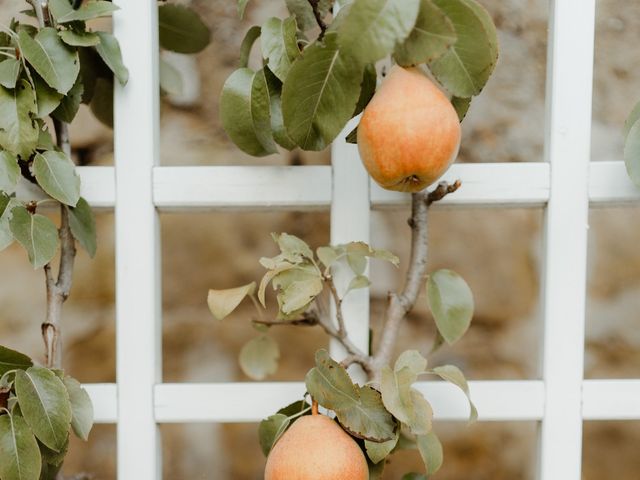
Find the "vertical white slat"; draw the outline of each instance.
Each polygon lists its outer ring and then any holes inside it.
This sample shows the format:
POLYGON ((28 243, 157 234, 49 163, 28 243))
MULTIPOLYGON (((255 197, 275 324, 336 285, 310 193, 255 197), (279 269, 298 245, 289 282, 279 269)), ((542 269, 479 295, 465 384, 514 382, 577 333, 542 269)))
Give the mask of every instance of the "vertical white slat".
MULTIPOLYGON (((333 143, 332 152, 332 194, 331 217, 331 244, 335 245, 356 241, 370 242, 370 186, 369 177, 360 160, 357 146, 347 143, 344 139, 355 125, 352 120, 333 143)), ((343 299, 342 306, 346 329, 351 340, 364 352, 368 352, 369 344, 369 288, 352 291, 343 299)), ((332 271, 339 291, 343 292, 353 275, 349 268, 339 266, 332 271)), ((336 341, 332 341, 331 352, 333 357, 339 359, 345 356, 344 348, 336 341)), ((356 369, 352 369, 351 373, 355 375, 357 380, 363 380, 363 374, 356 369)))
POLYGON ((551 2, 547 93, 546 156, 551 168, 550 198, 546 214, 546 255, 543 293, 544 297, 544 324, 542 366, 542 376, 545 383, 545 411, 540 433, 540 447, 539 476, 540 480, 581 480, 582 425, 581 407, 583 374, 588 212, 588 182, 589 172, 595 0, 556 0, 551 2))
POLYGON ((161 459, 159 431, 154 418, 154 386, 161 378, 161 327, 159 221, 153 200, 152 168, 158 163, 159 97, 157 0, 118 0, 119 11, 114 15, 114 31, 121 44, 124 62, 130 73, 129 81, 125 87, 116 86, 115 107, 115 139, 116 193, 115 219, 116 237, 116 282, 118 417, 118 480, 159 480, 161 476, 161 459))

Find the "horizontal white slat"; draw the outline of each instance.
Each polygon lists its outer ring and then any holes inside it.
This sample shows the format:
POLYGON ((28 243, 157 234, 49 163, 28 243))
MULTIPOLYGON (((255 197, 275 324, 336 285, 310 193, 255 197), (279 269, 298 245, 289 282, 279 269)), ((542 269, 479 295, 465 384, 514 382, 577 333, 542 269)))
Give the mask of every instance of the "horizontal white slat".
POLYGON ((586 380, 583 384, 583 416, 585 420, 640 420, 640 380, 586 380))
POLYGON ((634 185, 627 174, 624 162, 620 161, 601 161, 590 163, 590 199, 592 204, 597 206, 612 205, 623 205, 640 201, 640 188, 634 185))
POLYGON ((94 407, 94 419, 95 423, 116 423, 118 418, 117 411, 117 388, 116 384, 86 384, 82 386, 88 391, 94 407))
MULTIPOLYGON (((159 423, 185 423, 214 422, 218 423, 255 422, 271 414, 289 402, 300 398, 305 391, 304 384, 297 382, 275 383, 245 383, 197 384, 160 384, 155 387, 155 402, 156 418, 159 423)), ((543 381, 482 381, 470 382, 471 395, 479 411, 481 421, 518 421, 541 420, 544 409, 544 386, 543 381)), ((583 416, 585 420, 640 420, 640 380, 584 380, 583 385, 583 416)), ((468 414, 468 405, 465 398, 456 387, 442 382, 419 382, 417 387, 433 404, 436 417, 440 420, 465 420, 468 414)), ((86 384, 86 388, 94 403, 96 423, 115 423, 117 419, 116 384, 86 384)))

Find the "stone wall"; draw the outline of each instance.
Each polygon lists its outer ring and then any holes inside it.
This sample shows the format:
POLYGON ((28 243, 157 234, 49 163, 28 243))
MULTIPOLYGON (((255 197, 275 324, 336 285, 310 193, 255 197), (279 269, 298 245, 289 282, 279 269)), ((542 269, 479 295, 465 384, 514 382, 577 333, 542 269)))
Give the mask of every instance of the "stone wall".
MULTIPOLYGON (((268 233, 287 230, 316 245, 329 241, 328 213, 260 213, 162 214, 164 341, 164 379, 171 382, 187 382, 244 380, 235 360, 241 346, 253 334, 244 320, 251 312, 245 309, 225 324, 213 324, 205 305, 207 288, 233 286, 261 276, 257 257, 275 252, 268 233)), ((539 346, 536 339, 541 327, 540 288, 543 212, 536 209, 443 209, 435 209, 431 219, 430 268, 454 268, 468 280, 474 291, 477 307, 473 327, 463 342, 438 354, 436 361, 457 363, 474 379, 530 379, 538 377, 539 346)), ((544 0, 483 0, 500 29, 501 57, 496 73, 464 122, 464 138, 460 161, 473 162, 543 161, 545 69, 548 7, 544 0)), ((327 164, 328 154, 279 155, 256 160, 239 152, 226 138, 218 120, 218 96, 226 76, 236 67, 238 46, 248 26, 280 13, 279 2, 252 0, 244 22, 237 21, 234 1, 193 0, 212 28, 212 44, 193 61, 182 60, 183 69, 191 74, 189 94, 163 102, 161 122, 162 163, 166 165, 327 164)), ((590 216, 586 375, 590 378, 640 377, 640 335, 636 327, 640 284, 639 208, 595 209, 590 216)), ((85 382, 111 382, 115 380, 113 214, 104 212, 98 215, 100 247, 95 260, 80 252, 72 296, 65 309, 65 355, 68 372, 85 382)), ((631 106, 630 99, 640 98, 639 50, 640 38, 640 4, 623 0, 598 0, 593 133, 593 160, 620 159, 622 146, 621 126, 631 106)), ((256 443, 256 425, 174 425, 162 427, 166 479, 250 480, 260 478, 263 460, 256 443)), ((533 423, 482 423, 467 427, 462 424, 439 424, 447 459, 439 479, 534 479, 536 427, 533 423)), ((39 357, 43 354, 38 328, 44 313, 43 274, 30 269, 23 251, 14 245, 0 255, 0 269, 4 278, 0 292, 0 342, 39 357)), ((636 422, 606 422, 585 424, 584 479, 636 480, 640 462, 635 446, 640 442, 640 425, 636 422)), ((115 479, 115 427, 97 426, 88 444, 74 441, 66 468, 68 472, 90 471, 100 480, 115 479)), ((322 334, 312 330, 276 333, 283 346, 283 364, 275 379, 299 380, 312 363, 312 352, 326 342, 322 334)), ((112 165, 112 134, 84 112, 72 131, 74 145, 97 165, 112 165)), ((404 225, 408 212, 402 210, 373 214, 373 244, 395 250, 405 261, 408 255, 408 232, 404 225)), ((423 298, 402 332, 400 347, 428 349, 434 330, 423 298)), ((375 326, 386 294, 403 273, 375 265, 371 273, 374 283, 372 309, 375 326)), ((385 478, 398 479, 401 472, 420 467, 415 454, 395 457, 385 478)), ((0 0, 0 21, 4 22, 25 4, 17 0, 0 0)))

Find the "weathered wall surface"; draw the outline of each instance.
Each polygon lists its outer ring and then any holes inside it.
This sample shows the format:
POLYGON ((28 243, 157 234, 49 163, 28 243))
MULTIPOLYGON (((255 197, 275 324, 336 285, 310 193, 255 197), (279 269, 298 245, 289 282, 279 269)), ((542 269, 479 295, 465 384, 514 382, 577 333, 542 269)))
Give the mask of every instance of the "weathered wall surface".
MULTIPOLYGON (((214 324, 207 312, 205 302, 207 288, 231 286, 259 277, 258 257, 273 253, 270 231, 289 231, 317 245, 329 240, 328 213, 214 213, 206 214, 168 214, 162 216, 164 323, 164 373, 166 382, 244 380, 234 358, 252 333, 243 320, 252 313, 248 309, 221 325, 214 324)), ((436 209, 431 218, 431 268, 451 267, 463 274, 474 290, 477 306, 473 327, 461 344, 443 350, 435 360, 453 362, 464 368, 472 379, 524 379, 537 377, 540 318, 539 286, 543 215, 541 210, 477 209, 462 210, 436 209)), ((496 74, 465 120, 461 161, 476 162, 542 161, 548 4, 543 0, 484 0, 500 29, 502 53, 496 74)), ((237 21, 234 2, 193 0, 212 28, 212 45, 194 60, 181 64, 191 76, 190 98, 162 104, 162 163, 168 165, 328 163, 327 153, 254 159, 239 152, 227 140, 218 121, 218 96, 224 80, 237 63, 237 48, 250 22, 258 23, 279 12, 276 2, 253 0, 244 23, 237 21)), ((640 281, 640 211, 636 208, 594 210, 590 217, 586 377, 640 377, 640 335, 637 330, 640 281)), ((84 382, 114 382, 115 371, 113 215, 99 214, 99 254, 93 262, 80 252, 74 290, 65 311, 65 350, 67 370, 84 382)), ((593 160, 620 159, 622 146, 621 126, 634 98, 640 98, 639 50, 640 38, 640 4, 623 0, 598 0, 593 136, 593 160)), ((261 478, 262 459, 256 440, 255 425, 163 425, 166 479, 248 480, 261 478)), ((438 479, 534 479, 536 425, 507 423, 466 426, 459 424, 437 425, 445 441, 446 464, 438 479)), ((0 290, 0 342, 39 357, 42 350, 38 327, 44 313, 43 275, 29 269, 24 252, 14 245, 0 255, 0 270, 4 275, 0 290)), ((636 446, 640 440, 639 423, 588 423, 585 428, 584 479, 636 480, 640 464, 636 446)), ((115 479, 115 427, 98 425, 88 445, 74 441, 67 472, 89 471, 102 480, 115 479)), ((283 365, 276 379, 299 380, 312 363, 312 352, 326 341, 319 332, 305 330, 276 333, 283 346, 283 365)), ((73 127, 73 140, 97 164, 112 164, 111 132, 84 115, 73 127)), ((408 232, 404 227, 406 210, 373 214, 374 244, 408 257, 408 232)), ((429 348, 433 330, 423 298, 402 333, 402 347, 429 348)), ((374 325, 379 317, 385 293, 403 273, 374 266, 374 325)), ((386 478, 398 479, 401 472, 421 468, 415 454, 394 458, 386 478)), ((0 0, 0 21, 5 21, 24 4, 17 0, 0 0)))

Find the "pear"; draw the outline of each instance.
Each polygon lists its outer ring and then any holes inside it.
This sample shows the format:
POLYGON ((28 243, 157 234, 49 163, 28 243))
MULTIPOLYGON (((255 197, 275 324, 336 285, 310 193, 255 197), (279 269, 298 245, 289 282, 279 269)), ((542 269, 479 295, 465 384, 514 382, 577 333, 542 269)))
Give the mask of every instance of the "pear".
POLYGON ((267 460, 264 479, 269 480, 368 480, 369 476, 367 462, 362 451, 356 442, 329 417, 315 413, 299 418, 282 436, 271 450, 267 460))
POLYGON ((405 68, 394 66, 364 111, 358 128, 357 141, 362 162, 372 178, 384 189, 407 192, 418 192, 427 187, 443 175, 458 155, 461 137, 461 127, 456 111, 445 94, 418 68, 405 68))

